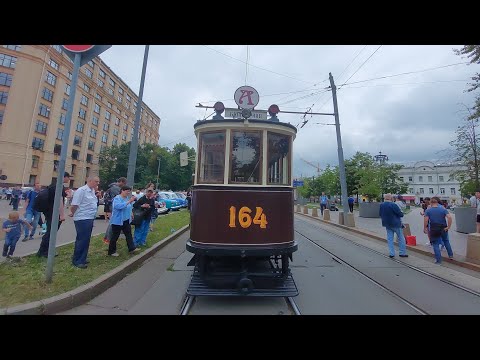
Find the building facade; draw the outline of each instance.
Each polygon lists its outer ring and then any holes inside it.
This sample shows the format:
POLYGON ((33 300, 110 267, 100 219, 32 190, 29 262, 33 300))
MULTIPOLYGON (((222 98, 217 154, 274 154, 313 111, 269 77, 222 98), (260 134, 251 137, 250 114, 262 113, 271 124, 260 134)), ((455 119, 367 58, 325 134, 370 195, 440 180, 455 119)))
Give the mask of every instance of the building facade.
POLYGON ((442 200, 446 200, 450 204, 461 204, 463 194, 460 193, 460 183, 453 178, 453 173, 458 170, 464 168, 464 166, 456 165, 436 165, 429 161, 418 161, 414 166, 404 167, 399 171, 398 175, 408 186, 408 193, 402 194, 407 202, 414 203, 419 203, 426 197, 438 196, 442 200))
MULTIPOLYGON (((41 185, 48 185, 59 175, 57 170, 62 146, 68 146, 67 152, 66 169, 72 176, 71 187, 77 188, 85 184, 86 178, 90 175, 97 175, 99 168, 98 161, 100 152, 105 146, 118 145, 132 140, 138 97, 98 56, 80 68, 68 145, 64 143, 64 127, 73 69, 73 64, 59 45, 1 45, 0 50, 0 173, 8 178, 0 182, 1 186, 17 184, 26 185, 39 181, 41 185)), ((139 134, 139 144, 158 143, 160 119, 146 104, 142 104, 139 134)))

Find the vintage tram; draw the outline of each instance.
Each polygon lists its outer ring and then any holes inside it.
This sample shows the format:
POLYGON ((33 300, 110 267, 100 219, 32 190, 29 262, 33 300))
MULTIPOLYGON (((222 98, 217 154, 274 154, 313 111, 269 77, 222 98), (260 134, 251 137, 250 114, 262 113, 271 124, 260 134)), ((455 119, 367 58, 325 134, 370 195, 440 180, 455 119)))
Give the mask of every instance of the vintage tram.
POLYGON ((269 120, 241 119, 225 119, 217 113, 213 120, 198 120, 194 126, 197 143, 196 166, 192 189, 190 238, 186 246, 187 250, 194 254, 188 265, 195 266, 187 294, 191 296, 211 295, 224 296, 297 296, 298 292, 289 265, 298 246, 294 238, 294 221, 292 175, 292 147, 296 134, 296 129, 292 124, 279 122, 274 112, 269 120))

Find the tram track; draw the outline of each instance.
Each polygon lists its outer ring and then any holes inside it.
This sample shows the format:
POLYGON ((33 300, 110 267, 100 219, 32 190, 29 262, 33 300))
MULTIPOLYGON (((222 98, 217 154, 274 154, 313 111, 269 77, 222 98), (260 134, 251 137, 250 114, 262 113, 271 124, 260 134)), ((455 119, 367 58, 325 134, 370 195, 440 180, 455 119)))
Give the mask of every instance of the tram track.
MULTIPOLYGON (((322 226, 315 225, 303 220, 297 220, 295 221, 300 221, 315 229, 326 233, 330 236, 338 239, 345 240, 354 245, 367 251, 388 259, 429 277, 478 297, 480 297, 480 293, 471 289, 470 289, 424 270, 420 268, 397 259, 391 259, 384 253, 358 243, 348 238, 331 231, 322 226)), ((331 256, 333 260, 347 267, 381 288, 385 291, 410 307, 420 314, 427 315, 430 313, 420 308, 401 295, 389 289, 365 273, 358 269, 343 258, 335 254, 295 228, 295 232, 315 246, 331 256)))

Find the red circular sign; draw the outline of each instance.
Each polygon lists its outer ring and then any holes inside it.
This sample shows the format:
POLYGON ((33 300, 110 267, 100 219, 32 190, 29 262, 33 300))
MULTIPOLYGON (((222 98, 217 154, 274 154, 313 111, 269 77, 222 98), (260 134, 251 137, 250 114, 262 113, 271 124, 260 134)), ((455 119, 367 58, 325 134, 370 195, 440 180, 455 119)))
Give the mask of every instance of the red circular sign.
POLYGON ((85 52, 93 48, 96 45, 62 45, 65 49, 69 51, 78 53, 85 52))

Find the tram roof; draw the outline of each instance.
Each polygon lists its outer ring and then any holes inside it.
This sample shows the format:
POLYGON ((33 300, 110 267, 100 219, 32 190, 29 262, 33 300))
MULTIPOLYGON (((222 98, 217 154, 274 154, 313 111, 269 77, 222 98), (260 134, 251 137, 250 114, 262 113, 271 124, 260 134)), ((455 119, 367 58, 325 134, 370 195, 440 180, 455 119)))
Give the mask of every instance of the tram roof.
MULTIPOLYGON (((222 120, 198 120, 194 125, 194 129, 202 125, 209 124, 217 124, 222 127, 223 123, 225 127, 228 127, 228 124, 239 124, 244 123, 244 119, 224 119, 222 120)), ((297 128, 289 123, 285 123, 277 121, 259 120, 249 119, 248 121, 249 123, 258 125, 265 124, 281 127, 289 128, 290 129, 297 133, 297 128)))

